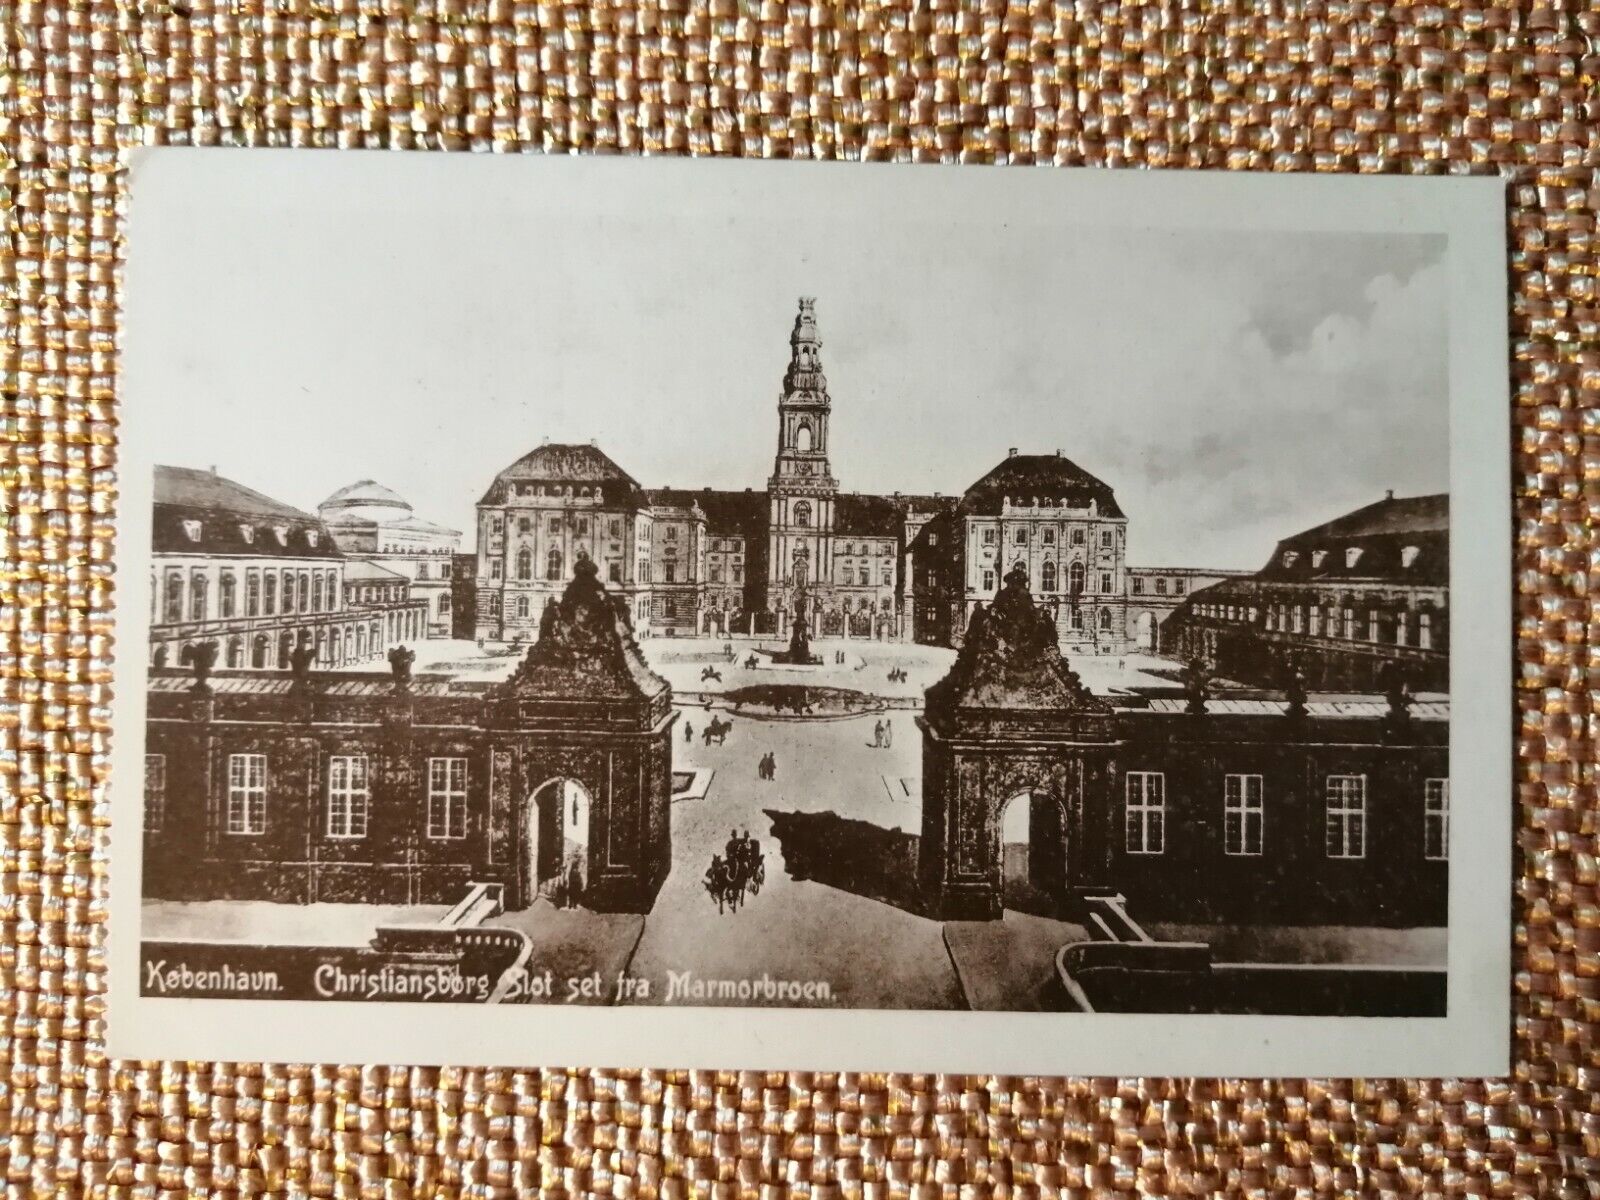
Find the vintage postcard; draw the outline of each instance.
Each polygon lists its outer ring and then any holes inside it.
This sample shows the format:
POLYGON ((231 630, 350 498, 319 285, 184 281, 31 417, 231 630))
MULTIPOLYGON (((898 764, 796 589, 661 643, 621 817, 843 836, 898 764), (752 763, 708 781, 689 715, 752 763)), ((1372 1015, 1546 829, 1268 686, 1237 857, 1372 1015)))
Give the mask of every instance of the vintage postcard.
POLYGON ((119 476, 110 1038, 114 1053, 139 1057, 1208 1075, 1503 1074, 1508 1057, 1512 630, 1503 195, 1498 181, 261 151, 151 150, 132 166, 119 476))

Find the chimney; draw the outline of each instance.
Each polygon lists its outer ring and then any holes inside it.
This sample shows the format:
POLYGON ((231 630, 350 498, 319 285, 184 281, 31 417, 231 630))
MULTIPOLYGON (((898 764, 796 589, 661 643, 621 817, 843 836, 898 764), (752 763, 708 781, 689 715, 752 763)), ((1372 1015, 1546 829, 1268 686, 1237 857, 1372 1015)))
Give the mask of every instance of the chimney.
POLYGON ((597 446, 597 442, 595 438, 590 438, 588 444, 592 447, 597 446))
POLYGON ((1008 458, 1016 457, 1018 453, 1018 447, 1010 447, 1008 450, 1008 458))
POLYGON ((1055 451, 1055 455, 1058 459, 1062 456, 1062 451, 1059 447, 1055 451))
POLYGON ((1394 489, 1386 489, 1385 496, 1385 500, 1392 501, 1395 497, 1394 489))
POLYGON ((214 476, 218 475, 218 467, 214 464, 209 467, 209 472, 214 476))

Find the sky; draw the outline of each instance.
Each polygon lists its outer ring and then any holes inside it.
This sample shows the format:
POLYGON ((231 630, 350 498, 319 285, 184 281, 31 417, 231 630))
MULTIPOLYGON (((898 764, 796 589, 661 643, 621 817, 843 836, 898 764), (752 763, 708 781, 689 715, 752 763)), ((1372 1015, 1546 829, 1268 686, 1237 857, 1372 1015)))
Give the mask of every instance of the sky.
POLYGON ((127 359, 140 419, 157 430, 159 462, 208 468, 307 511, 344 484, 371 477, 405 495, 419 516, 470 532, 475 502, 498 471, 543 441, 595 442, 645 486, 762 488, 773 464, 777 405, 798 296, 814 295, 832 401, 831 464, 843 491, 959 493, 1004 458, 1008 450, 1064 454, 1111 485, 1127 517, 1130 564, 1255 569, 1279 538, 1381 497, 1447 490, 1447 285, 1444 237, 1389 233, 1262 231, 1247 209, 1230 229, 1188 220, 1182 205, 1163 201, 1131 217, 1073 201, 1073 187, 1018 170, 939 169, 760 165, 713 175, 706 164, 612 163, 577 172, 558 159, 462 166, 461 156, 205 151, 144 163, 135 177, 127 309, 138 338, 127 359))

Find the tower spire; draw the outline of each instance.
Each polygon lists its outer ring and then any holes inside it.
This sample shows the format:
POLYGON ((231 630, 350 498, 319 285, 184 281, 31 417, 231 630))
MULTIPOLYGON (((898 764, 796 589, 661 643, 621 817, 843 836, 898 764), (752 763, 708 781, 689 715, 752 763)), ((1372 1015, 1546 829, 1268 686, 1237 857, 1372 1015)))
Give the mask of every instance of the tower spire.
POLYGON ((791 336, 791 360, 784 378, 784 402, 817 404, 826 407, 830 402, 827 389, 827 382, 822 370, 820 352, 822 344, 815 317, 815 297, 801 297, 791 336))

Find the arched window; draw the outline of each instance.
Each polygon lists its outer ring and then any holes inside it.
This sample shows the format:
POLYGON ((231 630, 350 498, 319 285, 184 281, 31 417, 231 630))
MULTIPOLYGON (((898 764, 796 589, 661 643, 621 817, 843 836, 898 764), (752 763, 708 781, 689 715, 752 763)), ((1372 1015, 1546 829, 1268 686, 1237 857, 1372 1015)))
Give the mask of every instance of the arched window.
POLYGON ((312 579, 312 611, 321 612, 323 605, 323 576, 318 572, 312 579))
POLYGON ((295 612, 296 604, 296 574, 290 570, 283 573, 282 598, 282 611, 287 614, 295 612))
POLYGON ((810 503, 806 501, 799 501, 794 506, 793 513, 794 523, 797 527, 806 528, 810 526, 812 512, 810 503))
POLYGON ((251 568, 246 575, 245 598, 245 616, 255 616, 260 613, 261 591, 259 572, 251 568))
POLYGON ((517 596, 515 603, 514 611, 517 619, 526 619, 529 615, 530 611, 529 598, 526 596, 517 596))
POLYGON ((1047 560, 1042 566, 1041 575, 1041 582, 1042 590, 1046 592, 1053 592, 1057 590, 1058 580, 1058 573, 1056 563, 1047 560))
POLYGON ((336 667, 343 664, 344 647, 343 632, 340 628, 334 628, 331 634, 331 654, 333 663, 336 667))
POLYGON ((1110 610, 1102 608, 1099 612, 1098 624, 1100 631, 1109 633, 1112 628, 1112 614, 1110 610))
POLYGON ((365 658, 366 652, 366 626, 357 624, 354 634, 354 659, 359 661, 365 658))
POLYGON ((166 623, 176 623, 182 621, 183 599, 183 585, 181 573, 174 571, 167 574, 163 610, 163 618, 166 623))
POLYGON ((232 572, 223 571, 219 579, 219 616, 223 618, 232 618, 235 614, 235 578, 232 572))
POLYGON ((299 576, 299 602, 301 611, 307 611, 310 603, 310 573, 302 571, 299 576))
POLYGON ((450 596, 445 593, 441 593, 437 599, 437 616, 444 617, 449 615, 449 607, 450 596))
POLYGON ((1080 594, 1084 588, 1085 569, 1081 562, 1075 561, 1069 564, 1068 573, 1068 589, 1070 594, 1075 595, 1080 594))
POLYGON ((546 579, 551 580, 560 580, 563 576, 563 557, 560 548, 552 547, 547 555, 546 579))
POLYGON ((796 430, 795 445, 797 450, 801 452, 810 452, 813 447, 813 433, 809 422, 801 421, 796 430))
POLYGON ((190 620, 202 621, 207 618, 207 578, 202 574, 196 573, 191 577, 190 590, 190 620))
POLYGON ((251 658, 251 666, 258 669, 266 667, 269 648, 269 641, 266 635, 260 634, 253 639, 251 658))
POLYGON ((229 639, 226 651, 226 666, 230 668, 240 668, 243 664, 244 645, 242 638, 236 636, 229 639))
POLYGON ((532 578, 532 557, 530 549, 523 548, 518 553, 516 561, 516 577, 521 580, 526 580, 532 578))

